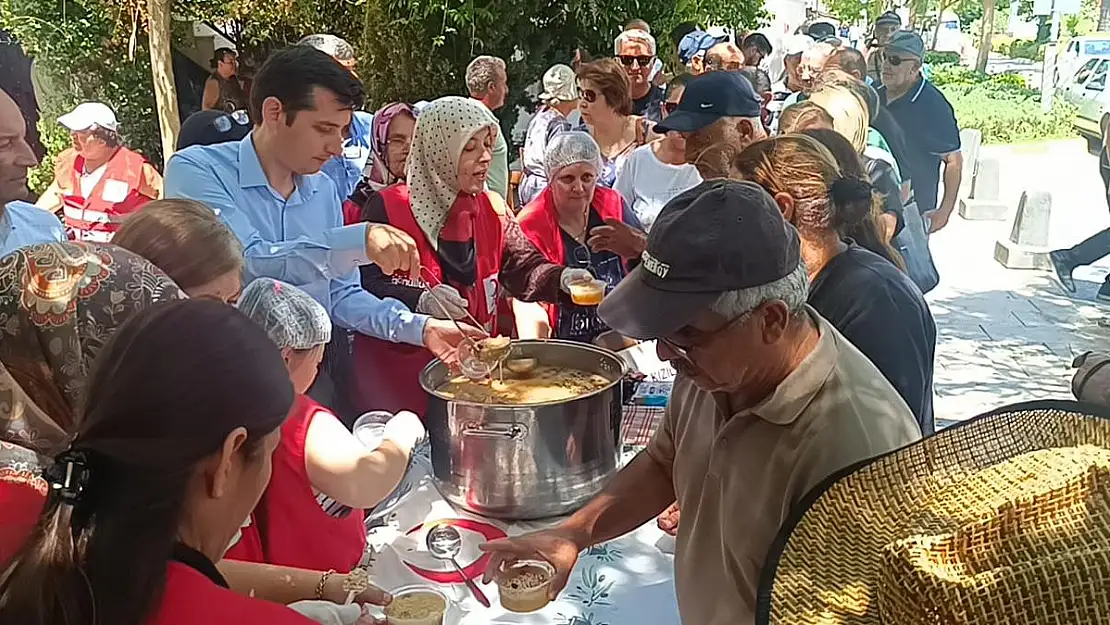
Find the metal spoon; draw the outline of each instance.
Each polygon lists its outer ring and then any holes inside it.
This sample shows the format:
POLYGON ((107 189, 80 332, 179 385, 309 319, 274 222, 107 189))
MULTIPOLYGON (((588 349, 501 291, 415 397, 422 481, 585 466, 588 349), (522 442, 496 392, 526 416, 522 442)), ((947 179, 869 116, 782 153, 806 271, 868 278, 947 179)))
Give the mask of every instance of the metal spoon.
POLYGON ((454 527, 447 525, 437 525, 426 534, 426 543, 432 555, 438 559, 450 561, 476 599, 485 607, 490 607, 491 603, 478 586, 467 576, 454 557, 461 551, 462 537, 454 527))

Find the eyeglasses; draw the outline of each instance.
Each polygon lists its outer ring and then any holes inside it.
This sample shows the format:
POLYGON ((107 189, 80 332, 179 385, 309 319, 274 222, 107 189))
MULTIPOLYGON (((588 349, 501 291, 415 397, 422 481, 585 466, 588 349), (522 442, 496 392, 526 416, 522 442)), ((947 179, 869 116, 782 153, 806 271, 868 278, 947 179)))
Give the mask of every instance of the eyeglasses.
POLYGON ((639 55, 620 55, 618 58, 620 59, 621 63, 627 67, 632 67, 636 64, 641 68, 646 68, 653 64, 654 56, 646 55, 647 56, 639 55))
POLYGON ((662 103, 662 109, 665 114, 669 115, 675 112, 679 106, 679 102, 666 101, 662 103))
POLYGON ((243 110, 237 110, 226 115, 217 117, 211 122, 214 128, 221 133, 226 133, 232 130, 232 123, 242 126, 250 124, 249 115, 243 110))
MULTIPOLYGON (((751 317, 753 311, 749 311, 727 322, 720 327, 708 333, 699 340, 701 346, 707 345, 711 342, 718 336, 741 324, 751 317)), ((696 365, 690 355, 690 350, 699 347, 694 345, 684 346, 678 344, 672 340, 661 336, 658 340, 665 345, 685 362, 696 367, 696 365)))
POLYGON ((588 103, 594 103, 598 98, 598 92, 594 90, 590 89, 580 89, 580 95, 581 99, 588 103))

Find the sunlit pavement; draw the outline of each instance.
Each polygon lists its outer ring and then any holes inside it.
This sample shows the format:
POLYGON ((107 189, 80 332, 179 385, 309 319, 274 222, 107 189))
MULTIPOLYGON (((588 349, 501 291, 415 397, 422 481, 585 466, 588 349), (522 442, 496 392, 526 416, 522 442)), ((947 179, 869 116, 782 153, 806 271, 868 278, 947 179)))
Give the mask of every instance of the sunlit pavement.
MULTIPOLYGON (((931 246, 942 283, 927 296, 938 327, 935 381, 937 422, 961 420, 1009 403, 1035 399, 1070 397, 1071 363, 1075 355, 1088 350, 1110 350, 1110 328, 1100 327, 1099 319, 1110 319, 1110 305, 1095 302, 1095 293, 1110 268, 1110 258, 1074 273, 1080 291, 1075 295, 1066 293, 1049 272, 1007 269, 993 259, 995 240, 1009 234, 1011 222, 965 221, 955 214, 946 228, 932 237, 931 246)), ((982 154, 1001 158, 1003 198, 1014 211, 1022 190, 1040 188, 1054 194, 1049 238, 1053 247, 1067 247, 1110 225, 1110 218, 1097 168, 1097 158, 1088 154, 1081 139, 1026 145, 985 147, 982 154)))

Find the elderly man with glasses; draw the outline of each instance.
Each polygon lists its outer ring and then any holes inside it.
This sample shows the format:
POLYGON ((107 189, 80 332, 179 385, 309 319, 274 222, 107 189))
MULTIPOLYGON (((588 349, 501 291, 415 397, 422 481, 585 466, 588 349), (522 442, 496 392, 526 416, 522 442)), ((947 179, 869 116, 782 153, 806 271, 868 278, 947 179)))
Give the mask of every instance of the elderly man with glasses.
POLYGON ((656 60, 656 40, 646 31, 637 29, 623 31, 614 41, 614 54, 620 62, 629 79, 631 96, 633 101, 633 114, 643 116, 652 122, 661 121, 661 104, 663 100, 664 90, 652 82, 654 65, 656 60))
POLYGON ((581 551, 639 528, 677 500, 684 514, 675 549, 675 586, 682 623, 704 625, 752 625, 762 566, 780 527, 807 492, 831 474, 858 461, 899 448, 920 438, 917 423, 903 400, 869 360, 806 303, 809 283, 807 269, 800 259, 798 234, 768 192, 750 182, 712 179, 674 198, 662 211, 649 234, 642 261, 598 307, 600 317, 624 336, 658 340, 657 353, 678 371, 667 412, 646 450, 638 455, 586 506, 553 528, 481 545, 492 554, 487 577, 508 559, 545 559, 557 570, 550 592, 557 593, 564 587, 581 551))
POLYGON ((911 179, 918 208, 925 220, 928 233, 936 232, 945 226, 955 206, 961 181, 963 160, 958 125, 951 105, 940 90, 924 77, 922 70, 925 47, 919 34, 909 31, 898 31, 883 51, 883 85, 877 90, 885 107, 904 132, 909 170, 902 175, 911 179), (941 182, 939 171, 943 162, 943 191, 938 203, 938 188, 941 182))

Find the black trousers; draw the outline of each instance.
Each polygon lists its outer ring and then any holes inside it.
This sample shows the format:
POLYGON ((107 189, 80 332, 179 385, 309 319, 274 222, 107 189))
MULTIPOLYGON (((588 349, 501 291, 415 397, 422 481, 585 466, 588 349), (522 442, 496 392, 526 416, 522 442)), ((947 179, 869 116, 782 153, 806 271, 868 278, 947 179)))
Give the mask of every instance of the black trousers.
MULTIPOLYGON (((1066 251, 1073 266, 1089 265, 1110 254, 1110 229, 1106 229, 1093 235, 1066 251)), ((1100 155, 1100 174, 1104 183, 1108 208, 1110 208, 1110 161, 1104 148, 1100 155)), ((1110 285, 1110 274, 1106 279, 1106 283, 1110 285)))

